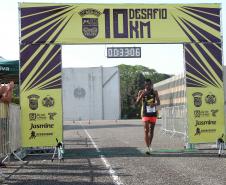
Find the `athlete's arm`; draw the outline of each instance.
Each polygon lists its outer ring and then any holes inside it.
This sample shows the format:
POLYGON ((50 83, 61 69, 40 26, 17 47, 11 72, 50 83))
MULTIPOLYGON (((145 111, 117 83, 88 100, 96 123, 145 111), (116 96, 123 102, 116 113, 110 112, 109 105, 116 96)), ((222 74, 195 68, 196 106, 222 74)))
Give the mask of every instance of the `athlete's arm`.
POLYGON ((138 104, 143 97, 145 92, 143 91, 145 90, 140 90, 138 93, 137 99, 136 100, 136 104, 138 104))
POLYGON ((159 97, 158 92, 159 91, 155 90, 155 94, 156 100, 157 101, 156 106, 159 106, 160 105, 160 101, 159 97))

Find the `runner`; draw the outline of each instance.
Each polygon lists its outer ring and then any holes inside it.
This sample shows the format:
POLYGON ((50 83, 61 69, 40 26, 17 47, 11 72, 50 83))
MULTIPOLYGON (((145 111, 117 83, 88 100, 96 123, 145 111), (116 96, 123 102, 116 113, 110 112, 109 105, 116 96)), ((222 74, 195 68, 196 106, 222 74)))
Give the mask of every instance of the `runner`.
POLYGON ((153 85, 151 80, 149 79, 147 79, 145 80, 144 89, 139 91, 138 94, 137 98, 136 103, 140 103, 138 102, 142 101, 141 114, 142 120, 144 123, 144 132, 145 136, 144 137, 147 148, 146 154, 150 155, 150 153, 152 150, 151 145, 154 134, 154 130, 157 117, 157 106, 160 105, 160 101, 159 99, 158 92, 157 91, 153 89, 153 85))

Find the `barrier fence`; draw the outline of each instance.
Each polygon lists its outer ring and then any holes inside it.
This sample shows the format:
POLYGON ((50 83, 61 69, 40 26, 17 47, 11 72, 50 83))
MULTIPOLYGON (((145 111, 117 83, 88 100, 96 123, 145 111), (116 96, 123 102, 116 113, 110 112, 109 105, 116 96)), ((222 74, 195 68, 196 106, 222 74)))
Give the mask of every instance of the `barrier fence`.
POLYGON ((0 159, 1 159, 8 156, 21 147, 21 141, 20 122, 20 108, 18 105, 14 104, 9 104, 9 105, 2 103, 0 103, 0 159))
POLYGON ((165 107, 161 109, 162 121, 161 130, 165 133, 169 133, 173 136, 176 134, 178 134, 182 136, 184 136, 186 143, 187 133, 187 112, 186 107, 185 105, 181 105, 179 106, 165 107))
MULTIPOLYGON (((11 154, 16 154, 13 152, 21 148, 21 143, 20 120, 20 109, 19 105, 11 104, 7 107, 8 106, 0 102, 0 158, 1 160, 5 158, 11 154)), ((162 129, 163 133, 168 133, 172 135, 170 136, 179 135, 183 137, 184 137, 185 146, 187 143, 187 110, 185 105, 181 105, 179 106, 163 107, 161 110, 162 119, 160 121, 161 127, 161 131, 162 129)), ((40 148, 32 148, 29 150, 33 151, 36 149, 43 150, 48 149, 52 151, 53 147, 42 147, 40 148)))
POLYGON ((0 103, 0 157, 4 157, 9 151, 8 152, 9 136, 9 128, 8 105, 3 103, 0 103))
POLYGON ((18 105, 14 104, 10 104, 9 107, 9 147, 10 153, 17 150, 17 149, 21 148, 21 136, 20 119, 20 107, 18 105))

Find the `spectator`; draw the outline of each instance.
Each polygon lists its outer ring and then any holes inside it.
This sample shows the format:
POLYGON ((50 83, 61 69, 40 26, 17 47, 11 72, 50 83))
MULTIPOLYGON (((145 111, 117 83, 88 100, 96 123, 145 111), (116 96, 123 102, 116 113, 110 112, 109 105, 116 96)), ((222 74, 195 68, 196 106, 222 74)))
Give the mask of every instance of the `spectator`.
POLYGON ((10 83, 5 86, 2 86, 2 90, 1 89, 0 92, 0 102, 2 102, 8 104, 12 101, 13 90, 14 86, 14 82, 12 80, 10 83), (1 90, 2 91, 2 95, 1 92, 1 90))

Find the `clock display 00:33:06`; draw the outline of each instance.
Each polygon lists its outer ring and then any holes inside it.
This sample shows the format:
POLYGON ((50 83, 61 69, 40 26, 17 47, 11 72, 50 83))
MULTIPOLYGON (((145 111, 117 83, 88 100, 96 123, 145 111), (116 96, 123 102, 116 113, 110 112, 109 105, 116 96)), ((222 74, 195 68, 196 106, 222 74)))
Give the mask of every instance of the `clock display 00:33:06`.
POLYGON ((107 57, 110 58, 141 58, 141 47, 108 47, 107 50, 107 57))

